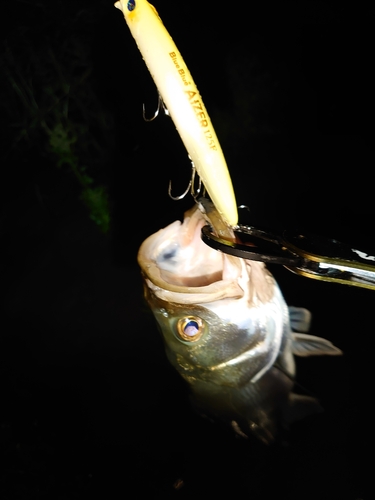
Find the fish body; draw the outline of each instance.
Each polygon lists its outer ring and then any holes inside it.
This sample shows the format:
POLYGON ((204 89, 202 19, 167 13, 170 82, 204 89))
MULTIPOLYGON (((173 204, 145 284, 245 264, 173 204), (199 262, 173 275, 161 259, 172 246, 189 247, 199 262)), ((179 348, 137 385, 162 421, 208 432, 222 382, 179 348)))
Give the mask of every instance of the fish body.
POLYGON ((313 398, 298 396, 292 393, 295 375, 294 355, 341 354, 340 350, 324 339, 306 334, 310 323, 310 314, 306 309, 288 308, 276 282, 263 263, 232 257, 216 251, 204 244, 200 237, 201 227, 207 223, 200 210, 196 207, 186 213, 183 223, 177 221, 147 238, 140 247, 138 258, 144 279, 145 296, 160 329, 169 361, 189 385, 194 408, 202 415, 231 425, 237 433, 243 436, 255 435, 263 442, 272 443, 280 426, 315 411, 321 408, 313 398), (300 333, 294 333, 293 329, 299 329, 300 333))

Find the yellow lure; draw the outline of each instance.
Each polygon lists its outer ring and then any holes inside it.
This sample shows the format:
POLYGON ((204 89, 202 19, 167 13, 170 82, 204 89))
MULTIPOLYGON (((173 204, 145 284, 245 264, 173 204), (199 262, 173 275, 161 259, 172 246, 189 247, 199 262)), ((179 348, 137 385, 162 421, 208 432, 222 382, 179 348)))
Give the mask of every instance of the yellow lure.
POLYGON ((230 226, 235 227, 238 221, 237 207, 231 180, 223 153, 210 119, 198 90, 184 61, 173 40, 164 26, 155 8, 145 0, 120 0, 115 3, 115 7, 121 10, 146 64, 193 163, 211 199, 221 216, 230 226))

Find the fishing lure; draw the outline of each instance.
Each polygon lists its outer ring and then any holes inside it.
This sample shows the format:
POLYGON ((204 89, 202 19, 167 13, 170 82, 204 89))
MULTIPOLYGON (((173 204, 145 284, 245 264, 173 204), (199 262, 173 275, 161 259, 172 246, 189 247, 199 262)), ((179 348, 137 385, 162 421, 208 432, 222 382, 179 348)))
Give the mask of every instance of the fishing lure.
POLYGON ((183 59, 173 40, 164 26, 155 8, 145 0, 120 0, 115 3, 115 7, 121 10, 128 26, 134 38, 162 98, 186 148, 192 162, 217 210, 228 225, 235 227, 238 221, 237 206, 230 176, 222 150, 210 119, 199 92, 183 59))

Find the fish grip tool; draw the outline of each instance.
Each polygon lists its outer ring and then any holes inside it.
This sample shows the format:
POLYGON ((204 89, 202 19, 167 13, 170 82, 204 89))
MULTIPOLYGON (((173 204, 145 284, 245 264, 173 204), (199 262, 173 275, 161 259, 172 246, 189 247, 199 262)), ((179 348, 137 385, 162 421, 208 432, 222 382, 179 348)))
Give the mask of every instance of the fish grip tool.
POLYGON ((202 227, 201 236, 204 243, 216 250, 241 258, 273 264, 280 264, 296 274, 314 279, 350 285, 375 290, 375 257, 336 240, 314 235, 295 233, 284 231, 282 236, 253 227, 239 224, 234 230, 236 241, 232 242, 214 235, 209 225, 202 227))
POLYGON ((236 238, 235 242, 224 239, 214 234, 210 226, 208 225, 202 227, 201 234, 202 241, 214 249, 233 256, 241 258, 275 264, 281 264, 287 266, 296 266, 301 264, 301 257, 297 254, 287 248, 279 237, 268 232, 248 226, 238 225, 234 232, 236 238), (246 235, 246 241, 239 235, 246 235))

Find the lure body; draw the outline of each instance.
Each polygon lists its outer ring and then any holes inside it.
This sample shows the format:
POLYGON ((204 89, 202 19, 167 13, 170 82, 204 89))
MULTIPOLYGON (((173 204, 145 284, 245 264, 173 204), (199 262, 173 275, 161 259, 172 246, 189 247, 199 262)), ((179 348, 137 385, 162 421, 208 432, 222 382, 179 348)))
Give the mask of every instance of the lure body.
POLYGON ((222 150, 208 114, 198 90, 188 69, 173 40, 164 26, 154 7, 145 0, 120 0, 114 5, 123 12, 124 17, 163 100, 193 163, 216 208, 227 224, 234 227, 238 221, 237 207, 231 180, 222 150))

